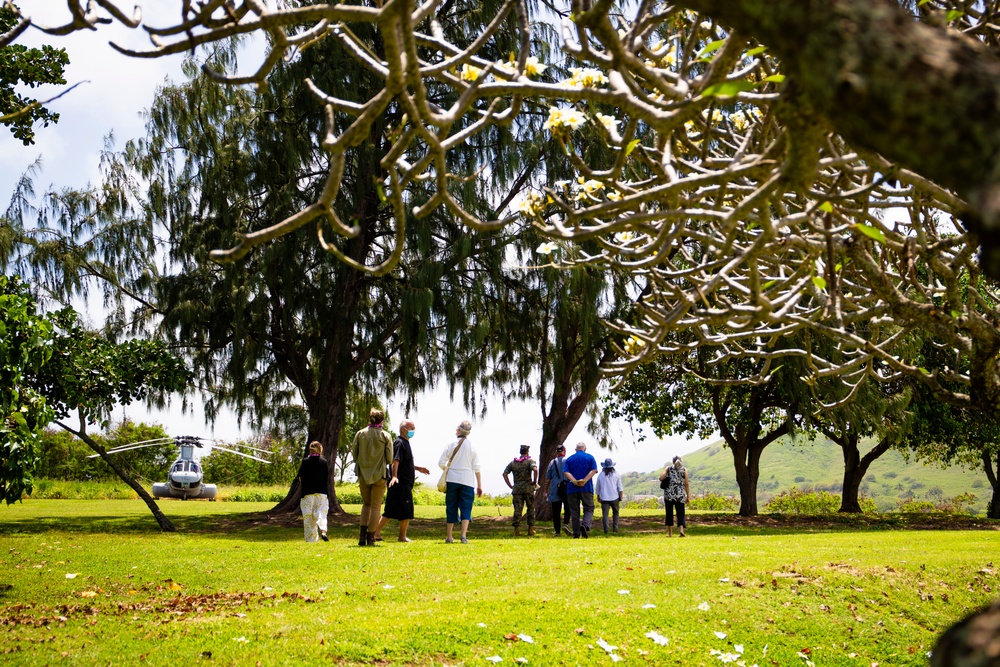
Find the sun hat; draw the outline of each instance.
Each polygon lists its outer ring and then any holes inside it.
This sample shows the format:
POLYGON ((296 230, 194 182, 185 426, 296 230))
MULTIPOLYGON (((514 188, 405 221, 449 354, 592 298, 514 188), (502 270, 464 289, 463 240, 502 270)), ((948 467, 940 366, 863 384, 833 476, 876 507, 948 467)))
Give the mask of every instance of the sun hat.
POLYGON ((608 458, 601 464, 603 469, 614 468, 615 464, 611 458, 608 458))

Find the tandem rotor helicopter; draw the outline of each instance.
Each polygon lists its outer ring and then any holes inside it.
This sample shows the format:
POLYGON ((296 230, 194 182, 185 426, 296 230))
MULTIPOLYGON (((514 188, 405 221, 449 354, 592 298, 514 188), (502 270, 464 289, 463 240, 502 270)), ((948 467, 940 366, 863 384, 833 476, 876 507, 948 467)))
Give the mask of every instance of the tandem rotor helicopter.
MULTIPOLYGON (((176 437, 166 437, 126 444, 107 451, 108 455, 148 447, 160 446, 173 443, 180 449, 179 457, 171 464, 168 474, 168 481, 164 483, 154 483, 152 489, 153 495, 157 498, 200 499, 214 500, 217 493, 217 485, 202 483, 204 473, 201 465, 194 457, 194 448, 202 448, 210 443, 213 450, 224 451, 261 462, 271 464, 268 460, 243 452, 216 444, 214 440, 191 436, 180 436, 176 437)), ((241 444, 236 446, 260 453, 269 454, 269 451, 241 444)), ((94 458, 99 455, 93 455, 87 458, 94 458)))

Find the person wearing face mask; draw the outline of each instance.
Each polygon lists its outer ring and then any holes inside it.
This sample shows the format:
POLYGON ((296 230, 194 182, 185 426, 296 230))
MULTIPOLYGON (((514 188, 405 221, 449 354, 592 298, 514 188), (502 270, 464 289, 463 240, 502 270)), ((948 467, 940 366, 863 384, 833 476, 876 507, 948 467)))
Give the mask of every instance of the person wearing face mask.
POLYGON ((661 487, 664 491, 664 500, 668 537, 672 537, 672 530, 674 522, 673 516, 675 511, 677 515, 677 524, 680 536, 684 538, 686 525, 685 514, 685 506, 690 500, 690 490, 687 472, 680 457, 675 455, 672 462, 672 466, 668 466, 660 476, 661 487))
POLYGON ((415 466, 410 443, 415 434, 415 423, 410 420, 405 420, 400 424, 398 437, 393 441, 393 458, 391 466, 391 475, 386 494, 385 507, 376 531, 375 540, 380 542, 382 528, 393 518, 399 522, 398 542, 410 542, 407 533, 408 526, 414 515, 413 488, 415 481, 415 472, 419 471, 423 474, 429 474, 429 468, 415 466))

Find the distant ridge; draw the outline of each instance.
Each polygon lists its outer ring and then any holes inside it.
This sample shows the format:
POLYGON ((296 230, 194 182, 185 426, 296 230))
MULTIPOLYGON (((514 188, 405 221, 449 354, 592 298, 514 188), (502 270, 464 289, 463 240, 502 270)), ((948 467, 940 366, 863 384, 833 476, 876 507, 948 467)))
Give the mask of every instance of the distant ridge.
MULTIPOLYGON (((873 499, 882 512, 894 509, 907 498, 934 502, 968 492, 975 494, 977 498, 971 508, 983 513, 992 494, 984 472, 955 466, 950 468, 905 459, 899 451, 889 451, 872 464, 861 487, 862 494, 873 499)), ((762 453, 758 486, 758 500, 761 507, 774 495, 791 488, 825 490, 839 495, 843 479, 843 464, 842 449, 821 435, 813 440, 801 437, 794 440, 786 436, 767 447, 762 453)), ((721 439, 683 457, 689 473, 692 495, 711 493, 738 497, 732 455, 721 439)), ((659 469, 646 473, 633 472, 622 475, 625 495, 660 495, 658 476, 663 471, 659 469)), ((869 446, 862 446, 862 454, 869 450, 869 446)))

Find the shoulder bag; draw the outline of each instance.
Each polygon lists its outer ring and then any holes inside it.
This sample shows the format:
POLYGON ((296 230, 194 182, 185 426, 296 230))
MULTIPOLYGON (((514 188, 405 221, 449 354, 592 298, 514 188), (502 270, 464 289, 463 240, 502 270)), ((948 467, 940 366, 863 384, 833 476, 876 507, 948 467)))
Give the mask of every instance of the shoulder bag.
POLYGON ((447 488, 447 474, 457 453, 464 442, 465 438, 461 438, 458 444, 450 457, 447 465, 443 471, 440 478, 437 483, 437 490, 443 493, 447 488))
POLYGON ((660 488, 664 490, 668 489, 670 485, 671 474, 674 470, 671 468, 667 468, 667 473, 663 480, 660 481, 660 488))
POLYGON ((556 467, 557 472, 559 476, 559 481, 557 485, 557 495, 562 503, 567 502, 568 492, 567 490, 568 486, 568 481, 565 477, 563 471, 561 471, 557 460, 552 462, 556 467))

